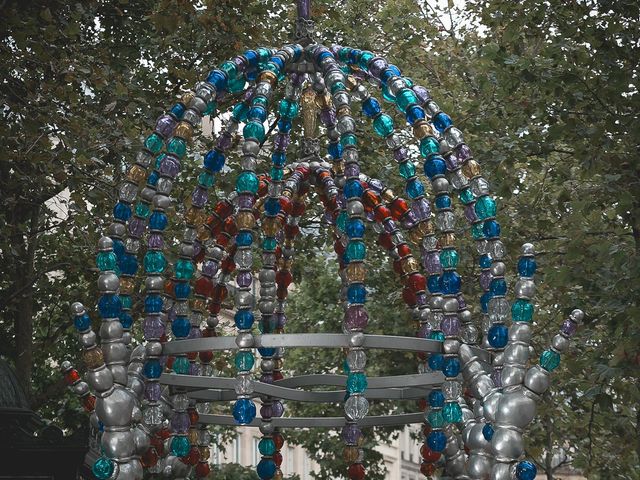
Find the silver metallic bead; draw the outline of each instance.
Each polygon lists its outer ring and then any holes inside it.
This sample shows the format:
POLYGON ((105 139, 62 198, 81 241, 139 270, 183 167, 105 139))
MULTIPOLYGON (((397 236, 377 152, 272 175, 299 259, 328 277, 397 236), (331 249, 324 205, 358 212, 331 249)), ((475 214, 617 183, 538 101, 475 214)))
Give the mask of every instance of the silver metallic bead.
POLYGON ((257 164, 256 157, 252 155, 246 155, 241 158, 240 163, 241 169, 247 171, 255 171, 256 169, 257 164))
POLYGON ((560 334, 556 334, 558 335, 555 335, 552 341, 552 346, 556 351, 561 352, 565 351, 569 346, 570 344, 570 340, 566 337, 560 334))
POLYGON ((402 78, 398 77, 394 77, 394 78, 389 79, 387 83, 387 86, 390 92, 393 96, 396 96, 399 91, 406 88, 406 84, 404 80, 402 78))
POLYGON ((450 186, 449 182, 446 178, 442 177, 437 177, 439 178, 435 178, 432 182, 432 186, 435 194, 441 193, 445 193, 450 191, 450 186))
POLYGON ((147 356, 154 357, 158 357, 162 355, 162 345, 160 342, 154 341, 149 341, 146 345, 146 352, 147 356))
POLYGON ((110 237, 104 236, 103 236, 99 239, 98 244, 98 250, 101 251, 109 251, 113 249, 113 241, 110 237))
POLYGON ((464 142, 464 138, 462 132, 458 128, 454 127, 449 127, 444 133, 444 138, 451 147, 455 147, 464 142))
POLYGON ((536 412, 536 403, 534 399, 524 394, 522 388, 520 387, 512 391, 505 391, 501 396, 496 414, 496 421, 498 425, 504 425, 513 426, 522 429, 529 425, 535 416, 536 412))
POLYGON ((458 317, 460 321, 464 324, 464 323, 468 323, 472 321, 472 315, 470 311, 466 309, 458 312, 458 317))
POLYGON ((334 95, 333 98, 335 108, 338 109, 343 106, 348 106, 350 103, 350 99, 349 95, 345 92, 339 92, 334 95))
POLYGON ((435 295, 430 298, 429 304, 432 310, 442 310, 444 303, 444 298, 439 295, 435 295))
POLYGON ((267 98, 270 98, 272 94, 272 88, 271 86, 268 82, 264 81, 263 82, 259 82, 255 89, 255 95, 253 96, 263 96, 267 98))
POLYGON ((535 283, 531 280, 521 279, 516 282, 515 289, 515 296, 518 298, 532 298, 535 293, 535 283))
POLYGON ((526 372, 524 382, 524 386, 530 390, 535 394, 540 395, 546 391, 549 387, 550 380, 548 372, 542 368, 538 365, 535 365, 526 372))
POLYGON ((492 266, 491 267, 491 272, 492 276, 496 277, 500 277, 504 276, 506 269, 505 265, 503 262, 497 261, 499 262, 493 262, 492 266))
POLYGON ((352 347, 361 347, 364 343, 365 339, 365 335, 361 332, 355 332, 357 333, 352 333, 349 338, 349 345, 352 347))
POLYGON ((570 316, 572 319, 578 323, 581 323, 584 319, 585 314, 582 310, 578 309, 574 309, 571 313, 570 316))
POLYGON ((152 202, 153 208, 159 210, 166 210, 170 208, 171 204, 171 198, 166 195, 158 193, 154 196, 152 202))
POLYGON ((513 480, 511 473, 511 467, 510 463, 496 463, 492 466, 491 475, 491 480, 513 480))
POLYGON ((505 349, 503 354, 504 364, 507 365, 525 365, 529 357, 528 345, 520 343, 510 343, 505 349))
POLYGON ((187 122, 194 127, 198 127, 201 123, 202 113, 197 111, 193 109, 187 109, 183 115, 182 120, 187 122))
POLYGON ((264 435, 272 435, 274 432, 275 428, 271 422, 264 422, 259 426, 260 432, 264 435))
POLYGON ((90 330, 87 332, 79 335, 79 339, 83 347, 83 348, 87 349, 95 345, 96 343, 96 335, 94 331, 90 330))
POLYGON ((82 303, 78 302, 73 302, 70 308, 71 312, 72 315, 79 316, 83 315, 86 311, 82 303))
POLYGON ((88 370, 85 376, 88 383, 89 383, 93 390, 99 393, 108 391, 114 384, 112 372, 105 366, 102 367, 95 370, 88 370))
POLYGON ((522 245, 521 249, 522 255, 530 256, 535 254, 535 249, 533 244, 529 243, 526 243, 522 245))
POLYGON ((247 308, 253 308, 255 303, 255 299, 254 295, 250 292, 246 291, 237 291, 235 298, 235 302, 236 308, 240 309, 247 308))
POLYGON ((194 253, 194 249, 193 245, 188 243, 182 242, 180 246, 179 256, 185 258, 191 259, 192 258, 194 253))
POLYGON ((444 299, 443 300, 442 308, 445 313, 454 313, 458 311, 459 306, 458 299, 449 297, 444 299))
POLYGON ((364 85, 360 84, 353 89, 352 93, 352 97, 361 102, 367 99, 370 95, 367 89, 364 85))
MULTIPOLYGON (((128 374, 127 369, 124 364, 117 364, 113 365, 108 365, 108 367, 111 371, 113 376, 114 382, 122 386, 126 386, 128 381, 128 374)), ((118 343, 125 347, 126 353, 128 350, 123 343, 118 343)))
POLYGON ((351 199, 347 201, 347 212, 350 217, 357 216, 362 216, 364 213, 364 207, 361 201, 356 199, 351 199))
POLYGON ((501 381, 503 388, 521 385, 524 379, 525 371, 525 367, 518 365, 506 365, 502 368, 501 375, 501 381))
POLYGON ((522 342, 527 344, 531 342, 532 332, 531 326, 527 323, 521 322, 513 322, 509 329, 509 338, 511 342, 522 342))
POLYGON ((121 427, 128 426, 131 422, 132 411, 135 404, 135 400, 132 394, 124 388, 116 387, 111 394, 103 398, 97 397, 95 410, 99 418, 106 427, 121 427))
POLYGON ((89 387, 87 383, 82 381, 78 381, 80 382, 75 383, 71 388, 74 394, 78 396, 82 396, 88 393, 89 391, 89 387))
POLYGON ((242 144, 242 149, 243 155, 256 157, 260 150, 260 145, 258 141, 254 139, 246 139, 242 144))
POLYGON ((145 289, 149 292, 162 292, 164 288, 164 277, 160 276, 150 276, 145 278, 145 289))
POLYGON ((443 343, 443 349, 445 354, 454 354, 458 352, 460 346, 460 342, 458 341, 459 340, 446 338, 443 343))
POLYGON ((239 333, 236 338, 236 345, 240 348, 250 348, 254 346, 254 338, 252 334, 251 333, 243 332, 244 333, 239 333))
POLYGON ((135 447, 134 448, 133 436, 130 431, 111 431, 105 430, 102 435, 101 442, 103 453, 108 457, 116 459, 121 458, 127 458, 133 455, 135 447))

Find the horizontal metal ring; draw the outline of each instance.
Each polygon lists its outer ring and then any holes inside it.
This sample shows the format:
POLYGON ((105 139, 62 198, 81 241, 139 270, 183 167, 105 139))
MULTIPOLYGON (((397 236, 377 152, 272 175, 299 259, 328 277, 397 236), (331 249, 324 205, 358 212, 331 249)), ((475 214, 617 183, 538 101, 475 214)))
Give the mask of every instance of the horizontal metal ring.
MULTIPOLYGON (((278 428, 339 428, 345 425, 346 421, 344 417, 290 417, 286 418, 272 418, 269 423, 278 428)), ((410 413, 406 414, 375 416, 367 416, 357 422, 360 427, 404 425, 420 423, 424 422, 424 413, 410 413)), ((205 424, 232 426, 240 426, 232 416, 207 414, 200 414, 199 418, 199 422, 205 424)), ((263 423, 260 418, 255 418, 251 423, 243 426, 260 427, 263 423)))

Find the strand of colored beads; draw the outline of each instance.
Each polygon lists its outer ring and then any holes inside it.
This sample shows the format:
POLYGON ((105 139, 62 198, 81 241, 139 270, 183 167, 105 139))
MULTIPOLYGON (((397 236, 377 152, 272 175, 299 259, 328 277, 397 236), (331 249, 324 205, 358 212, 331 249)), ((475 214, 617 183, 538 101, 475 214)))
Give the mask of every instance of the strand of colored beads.
MULTIPOLYGON (((90 414, 95 410, 96 397, 89 391, 89 387, 87 383, 81 379, 79 372, 75 369, 69 361, 64 361, 61 365, 61 371, 63 375, 65 383, 70 391, 72 391, 79 399, 81 404, 86 412, 90 414)), ((83 318, 79 317, 79 322, 84 322, 83 318)), ((84 314, 88 319, 88 314, 84 314)))

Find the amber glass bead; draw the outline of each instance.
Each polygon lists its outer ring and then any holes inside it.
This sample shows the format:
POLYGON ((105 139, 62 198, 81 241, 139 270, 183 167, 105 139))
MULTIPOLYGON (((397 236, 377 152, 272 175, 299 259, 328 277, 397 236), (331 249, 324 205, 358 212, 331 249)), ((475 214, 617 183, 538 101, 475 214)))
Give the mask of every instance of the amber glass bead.
POLYGON ((340 175, 344 173, 344 165, 342 161, 335 161, 333 164, 332 168, 336 175, 340 175))
POLYGON ((87 350, 83 353, 83 361, 86 367, 91 369, 95 369, 99 367, 104 364, 103 351, 98 347, 96 347, 91 349, 87 350))
POLYGON ((209 447, 199 447, 200 452, 200 456, 201 460, 208 460, 210 457, 210 451, 209 447))
POLYGON ((347 279, 351 282, 356 282, 361 283, 365 281, 366 275, 366 269, 362 263, 351 263, 347 266, 346 271, 347 279))
POLYGON ((440 239, 439 240, 439 245, 442 247, 448 247, 455 246, 455 234, 453 233, 447 233, 443 235, 442 235, 440 239))
POLYGON ((419 140, 425 137, 434 135, 434 131, 430 124, 424 121, 421 121, 414 125, 413 129, 413 133, 415 137, 419 140))
POLYGON ((198 226, 197 231, 197 238, 202 242, 209 240, 211 237, 211 231, 205 224, 198 226))
POLYGON ((277 234, 280 229, 280 226, 275 218, 266 218, 263 222, 263 230, 266 236, 273 237, 277 234))
POLYGON ((355 77, 351 75, 347 75, 345 79, 345 86, 350 90, 351 90, 357 86, 357 81, 355 77))
POLYGON ((249 211, 239 211, 236 217, 236 224, 239 230, 248 230, 252 229, 255 225, 256 221, 254 215, 249 211))
POLYGON ((345 446, 343 450, 343 458, 345 462, 349 464, 353 463, 358 459, 359 453, 359 448, 358 448, 354 446, 345 446))
POLYGON ((472 159, 471 159, 463 164, 462 168, 462 172, 466 177, 470 179, 474 178, 480 174, 481 170, 480 166, 478 162, 472 159))
POLYGON ((277 77, 273 72, 269 71, 264 71, 260 73, 258 77, 257 82, 265 81, 269 82, 274 87, 277 81, 277 77))
POLYGON ((281 358, 275 358, 274 361, 274 368, 275 370, 279 370, 282 369, 283 365, 283 362, 281 358))
POLYGON ((189 439, 191 443, 191 445, 197 445, 198 439, 198 429, 192 428, 190 428, 188 434, 189 439))
POLYGON ((120 294, 129 295, 133 294, 135 283, 131 277, 126 277, 122 276, 121 278, 120 276, 120 294))
POLYGON ((338 118, 341 117, 347 116, 351 116, 351 110, 348 105, 347 107, 346 105, 339 108, 336 113, 338 118))
POLYGON ((386 189, 382 192, 381 196, 383 201, 387 203, 393 202, 396 197, 395 193, 390 189, 386 189))
POLYGON ((227 368, 227 363, 225 360, 221 359, 220 359, 215 362, 215 366, 217 370, 222 370, 226 368, 227 368))
POLYGON ((282 480, 283 478, 283 474, 281 470, 279 469, 277 469, 277 470, 272 478, 274 480, 282 480))
POLYGON ((184 218, 186 223, 190 225, 198 226, 205 223, 206 219, 206 215, 201 209, 194 207, 190 207, 185 214, 184 218))
POLYGON ((191 139, 193 134, 193 127, 189 123, 182 121, 176 127, 173 135, 182 138, 187 141, 191 139))
POLYGON ((140 165, 134 164, 130 169, 127 176, 128 179, 135 183, 139 183, 143 181, 146 177, 146 170, 142 167, 140 165))
POLYGON ((194 93, 189 91, 184 93, 181 98, 181 103, 182 103, 187 106, 189 105, 195 96, 194 93))
POLYGON ((402 271, 404 274, 408 274, 413 272, 417 272, 419 269, 419 264, 417 260, 412 256, 405 258, 401 260, 402 271))

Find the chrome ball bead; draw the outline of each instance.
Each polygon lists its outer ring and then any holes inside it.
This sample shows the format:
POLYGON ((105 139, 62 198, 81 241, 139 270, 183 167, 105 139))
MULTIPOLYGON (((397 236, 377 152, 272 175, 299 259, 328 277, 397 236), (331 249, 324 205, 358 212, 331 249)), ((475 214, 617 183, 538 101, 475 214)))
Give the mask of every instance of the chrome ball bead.
POLYGON ((524 386, 530 390, 535 394, 540 395, 546 391, 549 387, 550 380, 547 372, 543 370, 540 366, 536 365, 528 370, 525 375, 524 382, 524 386))
POLYGON ((117 459, 118 458, 126 458, 130 457, 134 454, 135 448, 133 437, 133 434, 129 431, 111 431, 105 430, 102 434, 101 441, 101 445, 105 455, 111 458, 117 459))
POLYGON ((131 424, 132 411, 135 404, 135 400, 131 394, 123 388, 116 388, 111 394, 103 398, 97 397, 95 410, 99 418, 106 427, 123 427, 131 424))
POLYGON ((500 425, 510 425, 522 429, 528 425, 533 419, 536 413, 536 404, 533 399, 523 394, 522 389, 515 390, 517 391, 503 393, 500 399, 496 415, 496 422, 500 425))
POLYGON ((491 443, 491 448, 495 456, 497 461, 513 461, 519 458, 524 453, 524 441, 521 433, 511 429, 503 428, 495 428, 491 443))
POLYGON ((94 390, 99 393, 104 392, 108 390, 113 387, 114 383, 113 375, 111 371, 106 366, 102 366, 102 367, 95 370, 89 370, 86 374, 86 380, 92 388, 94 390))

